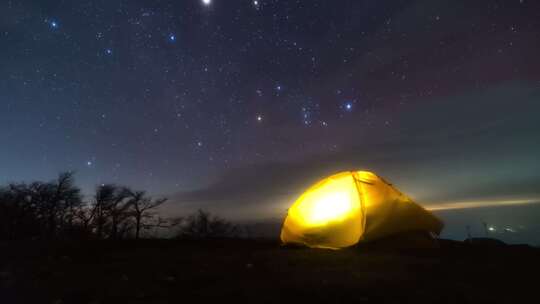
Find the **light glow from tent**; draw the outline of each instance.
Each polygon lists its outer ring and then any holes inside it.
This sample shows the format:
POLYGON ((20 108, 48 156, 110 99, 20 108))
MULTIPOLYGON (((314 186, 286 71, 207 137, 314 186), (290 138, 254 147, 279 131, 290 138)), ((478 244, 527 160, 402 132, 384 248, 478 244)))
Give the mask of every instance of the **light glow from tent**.
POLYGON ((309 222, 314 223, 325 223, 330 220, 340 218, 347 214, 352 208, 350 199, 347 193, 330 193, 326 195, 319 198, 315 199, 311 205, 311 209, 308 215, 309 222))
POLYGON ((443 226, 442 222, 376 175, 370 172, 362 171, 356 172, 348 171, 333 175, 319 182, 306 190, 290 208, 284 222, 280 237, 284 244, 303 244, 313 248, 324 248, 337 249, 351 246, 362 240, 372 240, 407 231, 424 231, 439 234, 443 226), (371 202, 369 209, 363 204, 362 200, 371 202))
POLYGON ((304 225, 314 227, 327 225, 330 222, 342 221, 350 217, 360 206, 358 196, 355 191, 354 184, 351 177, 347 177, 328 181, 324 186, 316 187, 299 198, 298 202, 293 209, 289 210, 289 214, 301 221, 304 225))

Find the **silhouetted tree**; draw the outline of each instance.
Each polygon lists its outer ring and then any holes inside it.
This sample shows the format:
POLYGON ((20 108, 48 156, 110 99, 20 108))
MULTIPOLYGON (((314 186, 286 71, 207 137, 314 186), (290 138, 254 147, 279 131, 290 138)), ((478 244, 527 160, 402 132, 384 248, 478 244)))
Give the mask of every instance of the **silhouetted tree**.
POLYGON ((238 229, 233 224, 224 219, 217 216, 212 216, 210 212, 199 209, 196 213, 185 218, 180 225, 180 230, 177 237, 184 238, 213 238, 232 237, 236 235, 238 229))
POLYGON ((129 224, 125 222, 129 219, 129 210, 131 206, 129 203, 130 193, 131 195, 131 190, 125 187, 117 187, 114 194, 114 198, 108 206, 108 212, 111 222, 111 229, 109 237, 113 239, 117 239, 129 230, 129 224), (119 233, 119 227, 122 227, 122 232, 124 233, 119 233))
POLYGON ((80 193, 80 189, 74 185, 73 172, 66 172, 60 174, 56 180, 49 182, 34 182, 30 184, 22 183, 17 184, 13 183, 5 187, 0 190, 0 208, 4 224, 3 236, 9 239, 20 238, 34 238, 38 237, 50 239, 52 238, 69 237, 69 233, 73 230, 75 223, 74 213, 77 207, 82 204, 82 197, 80 193))
POLYGON ((74 216, 79 226, 81 234, 82 232, 85 236, 89 236, 93 233, 92 229, 97 209, 95 206, 90 206, 86 203, 77 206, 74 210, 74 216))
POLYGON ((106 185, 104 184, 96 187, 96 192, 94 196, 94 204, 92 208, 92 217, 93 223, 95 227, 95 232, 98 238, 102 238, 104 234, 105 226, 107 223, 107 212, 109 204, 114 200, 115 186, 113 185, 106 185))
POLYGON ((74 185, 74 172, 66 172, 60 174, 56 181, 52 184, 54 193, 52 205, 54 210, 56 208, 56 215, 51 216, 55 222, 50 224, 53 225, 52 231, 54 235, 59 228, 64 233, 70 234, 74 231, 75 212, 78 207, 83 204, 81 192, 79 188, 74 185))
POLYGON ((152 210, 163 204, 167 199, 153 199, 141 191, 134 192, 128 188, 111 184, 102 184, 96 188, 92 202, 88 203, 84 201, 80 189, 74 184, 74 176, 72 172, 60 173, 57 179, 49 182, 13 183, 0 187, 0 239, 21 239, 86 238, 90 237, 119 239, 134 234, 136 239, 140 237, 140 233, 142 228, 157 227, 162 228, 171 224, 157 217, 152 210))
POLYGON ((120 187, 113 184, 102 184, 96 188, 95 200, 92 213, 93 219, 95 223, 97 237, 100 238, 106 237, 116 239, 120 237, 119 229, 122 225, 122 229, 124 232, 128 230, 125 225, 130 216, 129 211, 131 205, 129 202, 131 190, 125 187, 120 187))
MULTIPOLYGON (((131 194, 131 198, 129 202, 133 209, 132 213, 135 221, 135 239, 139 239, 141 227, 143 227, 143 220, 154 217, 150 210, 157 208, 168 200, 164 198, 154 200, 151 198, 146 196, 146 193, 143 191, 138 191, 131 194)), ((158 224, 162 224, 159 221, 158 224)))
POLYGON ((29 197, 28 186, 25 184, 11 184, 7 186, 0 188, 0 226, 2 230, 0 232, 0 238, 9 240, 23 238, 34 237, 35 233, 39 232, 39 223, 35 206, 32 203, 30 195, 29 197))

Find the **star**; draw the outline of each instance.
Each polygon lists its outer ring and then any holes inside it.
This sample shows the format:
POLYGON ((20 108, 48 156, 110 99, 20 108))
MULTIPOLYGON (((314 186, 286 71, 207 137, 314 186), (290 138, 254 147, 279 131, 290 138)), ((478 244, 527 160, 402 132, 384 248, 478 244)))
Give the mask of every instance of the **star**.
POLYGON ((109 48, 105 50, 105 53, 108 55, 112 55, 112 49, 109 48))
POLYGON ((175 42, 176 40, 176 36, 173 34, 169 34, 168 39, 170 40, 168 41, 175 42))
POLYGON ((50 21, 48 22, 51 28, 56 29, 60 26, 59 25, 57 21, 51 20, 53 21, 50 21))
POLYGON ((202 0, 202 3, 206 6, 207 6, 211 5, 212 1, 213 0, 202 0))
POLYGON ((310 110, 304 107, 301 109, 302 115, 302 121, 305 126, 311 125, 311 114, 310 110))
POLYGON ((90 167, 93 165, 93 162, 91 161, 87 161, 86 164, 89 168, 90 167))
POLYGON ((263 119, 262 115, 259 114, 259 116, 258 114, 256 118, 258 122, 262 122, 263 119))
POLYGON ((344 107, 345 111, 350 112, 353 110, 353 103, 350 101, 349 101, 345 103, 343 107, 344 107))

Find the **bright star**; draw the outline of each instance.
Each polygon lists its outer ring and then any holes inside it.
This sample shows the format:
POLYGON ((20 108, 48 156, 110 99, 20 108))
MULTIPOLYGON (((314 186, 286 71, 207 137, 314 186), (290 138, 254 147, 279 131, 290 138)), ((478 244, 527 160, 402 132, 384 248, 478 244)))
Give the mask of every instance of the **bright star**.
POLYGON ((87 161, 86 165, 90 167, 91 166, 93 165, 93 162, 91 161, 87 161))
POLYGON ((174 34, 170 34, 169 36, 169 40, 172 42, 174 42, 176 40, 176 36, 174 34))
POLYGON ((349 112, 352 111, 353 106, 352 102, 347 102, 344 106, 345 110, 349 112))
POLYGON ((207 6, 209 6, 212 2, 212 0, 202 0, 202 3, 207 6))
POLYGON ((110 49, 106 49, 105 51, 107 55, 111 55, 112 54, 112 50, 110 49))
POLYGON ((55 29, 59 27, 59 24, 55 21, 50 21, 49 23, 52 28, 55 29))
POLYGON ((262 122, 263 118, 262 115, 258 115, 256 118, 258 122, 262 122))

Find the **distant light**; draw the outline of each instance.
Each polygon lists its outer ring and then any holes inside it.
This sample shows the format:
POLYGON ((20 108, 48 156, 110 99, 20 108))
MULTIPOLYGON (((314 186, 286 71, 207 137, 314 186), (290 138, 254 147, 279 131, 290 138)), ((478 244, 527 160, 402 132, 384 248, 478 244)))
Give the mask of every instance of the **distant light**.
POLYGON ((212 2, 212 0, 202 0, 202 3, 207 6, 209 6, 212 2))
POLYGON ((346 102, 344 106, 345 110, 349 112, 352 111, 353 106, 351 102, 346 102))
POLYGON ((257 115, 256 119, 257 119, 258 122, 262 122, 263 118, 261 115, 257 115))
POLYGON ((256 7, 257 6, 259 5, 259 1, 255 0, 253 2, 253 3, 256 7))
MULTIPOLYGON (((529 198, 531 199, 507 200, 500 200, 476 201, 454 202, 441 203, 432 205, 427 205, 426 209, 430 211, 451 210, 466 209, 477 208, 508 206, 538 204, 540 203, 537 198, 529 198)), ((520 226, 520 229, 524 229, 525 227, 520 226)))
POLYGON ((172 42, 176 41, 176 36, 174 34, 170 34, 169 36, 169 40, 172 42))
POLYGON ((488 230, 491 231, 496 231, 495 227, 490 226, 489 228, 488 226, 488 230))
POLYGON ((111 55, 112 54, 112 50, 110 49, 106 49, 105 53, 106 51, 106 54, 111 55))
POLYGON ((51 27, 55 29, 59 27, 59 25, 56 21, 52 21, 49 23, 51 27))
POLYGON ((88 165, 89 167, 93 165, 93 162, 91 161, 87 161, 86 165, 87 163, 87 167, 88 165))

